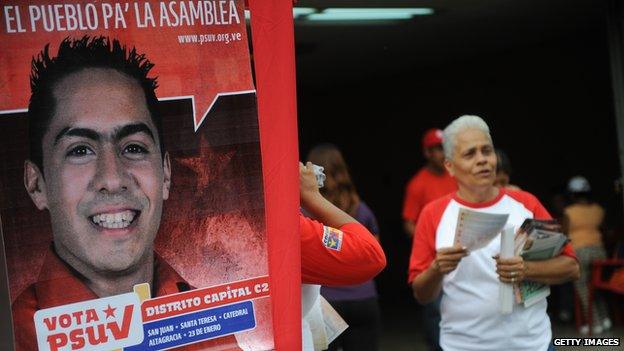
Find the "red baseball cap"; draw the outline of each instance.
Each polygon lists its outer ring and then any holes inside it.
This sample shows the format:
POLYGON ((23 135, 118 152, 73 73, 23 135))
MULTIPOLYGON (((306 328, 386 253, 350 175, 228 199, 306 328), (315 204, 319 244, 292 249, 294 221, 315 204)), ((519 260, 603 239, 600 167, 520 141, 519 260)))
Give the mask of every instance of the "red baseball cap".
POLYGON ((441 145, 443 140, 443 131, 439 129, 433 128, 428 130, 424 133, 422 140, 422 145, 423 149, 429 148, 435 146, 441 145))

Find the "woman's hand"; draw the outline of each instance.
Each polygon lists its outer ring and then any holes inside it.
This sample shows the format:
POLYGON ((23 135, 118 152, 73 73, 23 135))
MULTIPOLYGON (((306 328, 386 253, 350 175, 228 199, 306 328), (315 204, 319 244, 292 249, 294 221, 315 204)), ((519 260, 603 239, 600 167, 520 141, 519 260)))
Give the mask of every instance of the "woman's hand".
POLYGON ((463 247, 459 245, 455 245, 455 246, 438 249, 436 253, 436 257, 432 263, 431 267, 436 273, 444 275, 454 270, 455 270, 461 259, 470 253, 463 247))
POLYGON ((509 258, 502 258, 498 255, 493 257, 496 261, 496 271, 499 276, 499 281, 510 284, 517 284, 521 282, 525 279, 526 275, 526 264, 521 256, 516 256, 509 258))

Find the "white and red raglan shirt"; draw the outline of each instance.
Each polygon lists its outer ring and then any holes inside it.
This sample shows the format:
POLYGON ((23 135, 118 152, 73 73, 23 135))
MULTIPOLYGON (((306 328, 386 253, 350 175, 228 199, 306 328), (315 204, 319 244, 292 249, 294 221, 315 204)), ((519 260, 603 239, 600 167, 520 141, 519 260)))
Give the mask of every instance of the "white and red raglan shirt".
MULTIPOLYGON (((511 314, 501 314, 499 310, 499 282, 496 270, 496 263, 493 257, 500 252, 500 234, 484 248, 471 252, 469 256, 463 258, 456 269, 444 276, 442 286, 440 337, 440 345, 445 351, 522 350, 547 350, 551 339, 551 327, 549 318, 546 313, 547 303, 545 299, 527 308, 520 304, 515 304, 511 314)), ((456 194, 450 194, 432 202, 422 210, 415 231, 407 281, 411 284, 415 277, 428 268, 435 258, 437 249, 452 246, 456 227, 459 209, 463 207, 476 211, 500 214, 510 214, 506 226, 520 227, 526 218, 551 219, 550 215, 535 196, 527 192, 501 189, 497 197, 489 202, 479 203, 470 203, 458 198, 456 194)), ((564 248, 561 254, 577 259, 569 242, 564 248)))

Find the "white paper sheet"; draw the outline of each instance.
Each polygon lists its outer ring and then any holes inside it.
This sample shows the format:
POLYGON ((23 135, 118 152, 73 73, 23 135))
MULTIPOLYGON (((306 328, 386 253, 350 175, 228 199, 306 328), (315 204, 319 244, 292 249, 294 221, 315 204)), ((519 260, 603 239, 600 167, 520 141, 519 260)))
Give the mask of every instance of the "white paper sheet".
POLYGON ((332 306, 321 296, 320 299, 320 303, 323 315, 323 318, 325 326, 325 330, 327 338, 327 342, 330 343, 334 340, 343 332, 348 328, 348 324, 344 320, 332 306))
MULTIPOLYGON (((500 281, 499 294, 499 300, 500 312, 503 314, 509 314, 513 311, 514 297, 513 285, 501 282, 500 281)), ((514 256, 514 243, 515 231, 513 227, 508 227, 503 230, 501 234, 501 241, 500 258, 509 258, 514 256)))
POLYGON ((495 214, 473 211, 462 207, 459 212, 455 236, 454 243, 458 243, 467 248, 468 251, 474 251, 482 248, 488 245, 502 230, 509 216, 508 214, 495 214))

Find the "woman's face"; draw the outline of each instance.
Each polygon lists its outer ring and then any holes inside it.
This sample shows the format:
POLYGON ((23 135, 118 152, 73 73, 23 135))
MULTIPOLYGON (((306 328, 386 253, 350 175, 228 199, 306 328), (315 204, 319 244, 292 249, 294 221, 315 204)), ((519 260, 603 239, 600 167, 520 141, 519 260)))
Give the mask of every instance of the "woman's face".
POLYGON ((469 190, 493 186, 496 176, 496 168, 497 160, 492 143, 487 134, 480 130, 476 129, 467 129, 460 132, 455 136, 456 140, 453 155, 451 160, 446 160, 445 165, 450 174, 456 178, 459 187, 469 190))

